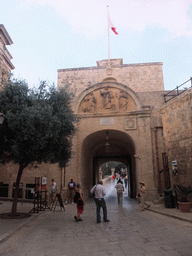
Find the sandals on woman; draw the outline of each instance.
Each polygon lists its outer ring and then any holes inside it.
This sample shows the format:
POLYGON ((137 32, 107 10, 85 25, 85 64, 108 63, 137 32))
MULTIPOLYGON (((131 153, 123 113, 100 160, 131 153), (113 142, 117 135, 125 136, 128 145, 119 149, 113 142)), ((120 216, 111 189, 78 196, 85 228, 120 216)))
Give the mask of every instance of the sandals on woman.
POLYGON ((74 216, 75 220, 78 221, 83 221, 83 219, 79 218, 76 217, 78 216, 74 216))

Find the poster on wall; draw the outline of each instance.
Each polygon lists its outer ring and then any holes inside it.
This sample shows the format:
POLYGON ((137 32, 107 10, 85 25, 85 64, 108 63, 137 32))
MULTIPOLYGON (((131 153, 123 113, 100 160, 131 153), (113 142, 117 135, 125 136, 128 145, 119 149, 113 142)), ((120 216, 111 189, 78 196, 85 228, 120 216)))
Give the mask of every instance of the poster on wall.
POLYGON ((172 167, 173 173, 174 175, 178 175, 177 164, 177 160, 173 160, 175 161, 172 161, 172 167))
POLYGON ((47 177, 42 177, 41 180, 41 191, 46 191, 47 189, 47 177))

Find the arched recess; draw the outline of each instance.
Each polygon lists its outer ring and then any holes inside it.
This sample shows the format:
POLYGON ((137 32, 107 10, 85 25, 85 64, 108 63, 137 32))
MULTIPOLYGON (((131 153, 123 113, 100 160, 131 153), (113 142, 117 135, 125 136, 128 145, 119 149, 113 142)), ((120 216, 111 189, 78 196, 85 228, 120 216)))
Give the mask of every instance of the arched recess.
POLYGON ((129 189, 128 193, 131 198, 134 198, 136 194, 136 185, 135 160, 134 156, 135 152, 135 146, 132 138, 126 133, 121 131, 109 129, 110 130, 101 130, 93 133, 87 136, 84 140, 82 144, 82 176, 81 178, 83 187, 88 192, 94 184, 98 181, 99 177, 99 166, 103 163, 109 161, 118 161, 123 163, 128 166, 129 171, 128 175, 129 181, 129 189), (108 142, 110 146, 106 146, 106 142, 108 142), (108 135, 108 139, 107 140, 106 131, 108 135))
POLYGON ((125 92, 132 98, 135 103, 137 111, 138 110, 140 110, 142 105, 140 100, 136 93, 130 88, 123 84, 111 81, 103 81, 102 83, 98 83, 92 86, 91 86, 83 91, 76 97, 75 98, 72 105, 73 105, 73 109, 75 113, 78 113, 79 107, 84 98, 89 94, 96 90, 100 89, 111 88, 115 88, 125 92))
POLYGON ((116 82, 118 81, 114 78, 112 77, 108 77, 102 80, 104 81, 101 82, 116 82))

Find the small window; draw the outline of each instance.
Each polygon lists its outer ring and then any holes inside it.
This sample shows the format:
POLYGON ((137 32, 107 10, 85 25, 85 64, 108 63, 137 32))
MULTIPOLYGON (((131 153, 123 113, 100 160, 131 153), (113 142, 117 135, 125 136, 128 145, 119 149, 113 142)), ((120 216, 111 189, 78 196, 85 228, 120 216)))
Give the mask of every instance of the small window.
POLYGON ((26 184, 25 199, 33 199, 33 195, 32 191, 34 191, 35 185, 36 184, 26 184))
POLYGON ((9 184, 6 184, 0 183, 0 197, 8 197, 8 194, 9 184))

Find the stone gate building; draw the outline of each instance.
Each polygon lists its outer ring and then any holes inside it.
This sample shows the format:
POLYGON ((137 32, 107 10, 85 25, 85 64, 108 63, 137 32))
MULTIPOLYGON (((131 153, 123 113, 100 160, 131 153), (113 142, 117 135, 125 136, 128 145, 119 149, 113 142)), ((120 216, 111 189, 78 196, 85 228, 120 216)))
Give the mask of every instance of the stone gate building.
MULTIPOLYGON (((47 190, 50 191, 50 182, 53 177, 57 183, 57 187, 64 199, 66 198, 67 184, 72 177, 76 183, 81 183, 85 197, 89 194, 90 189, 99 179, 101 164, 111 161, 118 161, 123 163, 127 166, 129 183, 129 196, 134 198, 137 192, 138 184, 141 180, 145 182, 146 186, 148 199, 152 199, 163 193, 164 189, 168 188, 177 183, 192 184, 192 86, 181 94, 168 102, 163 101, 165 94, 163 80, 162 63, 124 64, 122 59, 98 61, 95 67, 64 69, 58 70, 58 89, 65 86, 75 95, 71 105, 79 120, 76 133, 73 139, 73 151, 72 158, 66 167, 61 169, 56 165, 45 164, 28 166, 24 171, 21 180, 19 198, 33 199, 31 191, 35 186, 35 178, 47 177, 47 190), (172 171, 172 161, 177 164, 177 173, 172 171)), ((0 164, 0 198, 12 198, 16 179, 19 166, 11 163, 6 165, 0 164)), ((13 43, 3 25, 0 25, 0 82, 5 79, 14 67, 11 62, 11 56, 5 46, 13 43)))
MULTIPOLYGON (((68 85, 71 92, 75 95, 72 105, 74 111, 79 117, 78 129, 73 141, 73 158, 65 169, 66 181, 72 177, 76 180, 81 183, 84 189, 87 193, 95 182, 99 180, 99 169, 100 165, 108 161, 118 161, 123 163, 128 167, 129 187, 129 197, 135 197, 139 181, 145 181, 149 197, 154 198, 161 187, 158 178, 158 172, 156 165, 155 154, 159 154, 163 151, 162 128, 160 113, 159 111, 163 103, 164 86, 163 82, 162 63, 128 64, 124 64, 122 59, 110 60, 110 66, 107 60, 98 61, 96 67, 66 69, 58 70, 58 88, 68 85), (159 151, 157 153, 157 143, 159 151)), ((161 157, 156 155, 159 159, 158 166, 162 165, 161 157)))

